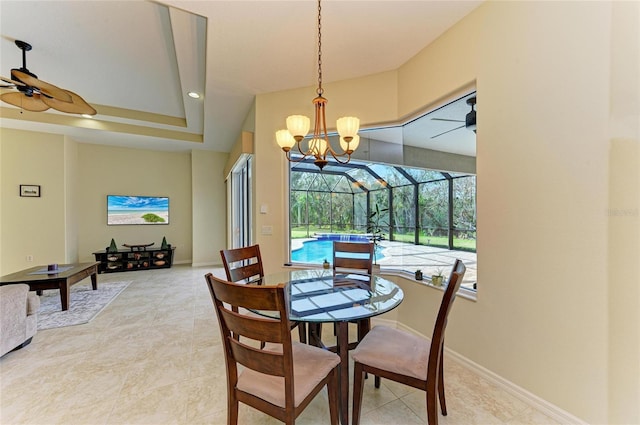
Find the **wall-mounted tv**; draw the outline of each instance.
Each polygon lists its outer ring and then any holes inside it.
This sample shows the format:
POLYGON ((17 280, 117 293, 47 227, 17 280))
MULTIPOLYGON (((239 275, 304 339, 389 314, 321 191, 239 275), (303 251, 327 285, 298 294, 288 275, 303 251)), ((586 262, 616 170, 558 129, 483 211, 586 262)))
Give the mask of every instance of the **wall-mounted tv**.
POLYGON ((169 197, 107 195, 107 224, 110 225, 165 225, 169 224, 169 197))

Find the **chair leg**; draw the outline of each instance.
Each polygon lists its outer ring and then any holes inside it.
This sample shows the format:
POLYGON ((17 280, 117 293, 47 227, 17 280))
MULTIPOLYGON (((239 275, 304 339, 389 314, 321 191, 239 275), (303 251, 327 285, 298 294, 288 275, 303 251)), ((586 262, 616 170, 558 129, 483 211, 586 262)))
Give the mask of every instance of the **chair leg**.
POLYGON ((306 344, 307 342, 306 331, 306 327, 304 322, 298 322, 297 328, 298 326, 298 331, 299 339, 301 343, 306 344))
POLYGON ((227 425, 238 425, 238 413, 239 403, 234 392, 232 390, 228 395, 228 408, 227 425))
POLYGON ((375 376, 374 379, 374 387, 379 389, 380 387, 381 381, 381 377, 377 376, 375 376))
POLYGON ((441 410, 443 416, 446 416, 447 414, 445 395, 444 384, 443 357, 443 353, 441 348, 438 375, 438 392, 441 410))
POLYGON ((438 425, 437 399, 437 395, 435 391, 426 390, 427 414, 427 420, 428 425, 438 425))
POLYGON ((353 390, 353 396, 352 419, 352 425, 359 425, 362 399, 363 395, 364 372, 361 363, 355 362, 354 365, 353 390))
POLYGON ((338 396, 338 378, 337 367, 331 371, 328 383, 327 384, 328 396, 330 415, 330 421, 331 425, 338 425, 338 414, 339 416, 338 407, 339 403, 338 396))
POLYGON ((307 340, 309 345, 316 346, 322 348, 323 346, 321 337, 322 327, 322 323, 316 323, 311 322, 307 323, 308 333, 308 338, 307 340))

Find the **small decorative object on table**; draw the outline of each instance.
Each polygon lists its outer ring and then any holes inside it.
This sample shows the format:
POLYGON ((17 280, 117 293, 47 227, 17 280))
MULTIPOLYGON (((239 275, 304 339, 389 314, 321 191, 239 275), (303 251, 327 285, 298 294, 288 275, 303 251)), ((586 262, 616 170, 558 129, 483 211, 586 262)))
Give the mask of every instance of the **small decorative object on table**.
POLYGON ((432 284, 439 287, 442 286, 444 277, 442 274, 442 269, 438 269, 438 270, 435 275, 434 273, 431 277, 432 284))
POLYGON ((163 249, 164 250, 169 248, 169 245, 167 244, 166 237, 163 237, 163 239, 161 245, 161 249, 163 249))
POLYGON ((415 271, 415 279, 420 281, 423 280, 423 274, 421 270, 419 269, 415 271))
POLYGON ((328 269, 330 268, 330 264, 326 258, 325 258, 323 263, 323 267, 324 269, 328 269))
POLYGON ((110 245, 107 249, 107 252, 112 253, 116 253, 118 252, 118 248, 116 243, 114 239, 112 237, 110 245))

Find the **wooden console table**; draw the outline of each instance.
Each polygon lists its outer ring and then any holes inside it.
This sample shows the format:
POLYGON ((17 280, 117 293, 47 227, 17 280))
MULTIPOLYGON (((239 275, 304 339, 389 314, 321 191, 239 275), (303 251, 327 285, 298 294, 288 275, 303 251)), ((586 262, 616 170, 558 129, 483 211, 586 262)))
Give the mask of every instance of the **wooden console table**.
MULTIPOLYGON (((148 244, 143 250, 137 249, 133 249, 131 245, 126 249, 121 249, 116 252, 109 252, 105 250, 94 252, 95 259, 99 262, 99 273, 106 273, 154 269, 169 268, 172 266, 175 248, 170 245, 166 248, 150 248, 148 244)), ((136 248, 142 245, 135 245, 136 248)))

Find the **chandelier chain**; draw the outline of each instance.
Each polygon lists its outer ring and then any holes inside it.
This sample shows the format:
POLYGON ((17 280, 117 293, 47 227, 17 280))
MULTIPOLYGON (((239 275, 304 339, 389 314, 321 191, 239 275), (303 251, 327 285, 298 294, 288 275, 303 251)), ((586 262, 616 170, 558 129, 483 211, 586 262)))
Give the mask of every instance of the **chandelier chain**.
POLYGON ((320 97, 323 93, 322 82, 322 45, 321 22, 321 0, 318 0, 318 86, 317 93, 320 97))
POLYGON ((314 163, 321 171, 328 163, 327 156, 331 155, 337 162, 345 164, 350 161, 352 153, 357 149, 359 142, 358 130, 359 126, 359 119, 355 117, 342 117, 337 120, 337 127, 342 153, 337 152, 332 148, 327 130, 326 119, 326 107, 327 99, 323 97, 322 76, 322 35, 321 0, 318 0, 317 28, 318 32, 317 44, 318 78, 317 96, 313 100, 315 115, 315 120, 313 124, 313 133, 309 134, 311 121, 308 117, 301 115, 292 115, 287 118, 287 129, 276 131, 276 140, 284 152, 288 162, 300 162, 310 155, 315 158, 314 163), (291 154, 294 146, 300 154, 300 158, 293 158, 291 154), (306 137, 310 137, 306 144, 308 148, 303 149, 302 142, 306 137), (346 157, 343 161, 340 157, 346 157))

